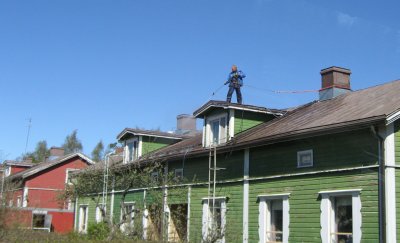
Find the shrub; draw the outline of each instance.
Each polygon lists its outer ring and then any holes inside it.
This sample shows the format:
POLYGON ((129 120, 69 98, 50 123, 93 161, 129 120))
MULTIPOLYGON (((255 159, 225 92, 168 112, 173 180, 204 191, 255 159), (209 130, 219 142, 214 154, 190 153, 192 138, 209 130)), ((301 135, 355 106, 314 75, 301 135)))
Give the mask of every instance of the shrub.
POLYGON ((98 240, 105 240, 108 236, 110 232, 110 230, 107 224, 103 222, 99 222, 101 223, 90 223, 88 226, 87 232, 87 236, 91 239, 98 240))

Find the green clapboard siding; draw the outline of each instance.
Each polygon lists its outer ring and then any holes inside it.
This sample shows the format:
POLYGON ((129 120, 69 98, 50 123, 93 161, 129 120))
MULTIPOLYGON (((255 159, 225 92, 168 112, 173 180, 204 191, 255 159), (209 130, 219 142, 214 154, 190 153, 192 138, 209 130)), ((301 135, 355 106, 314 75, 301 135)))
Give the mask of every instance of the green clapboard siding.
POLYGON ((290 142, 283 143, 267 146, 251 149, 250 158, 250 177, 291 173, 293 172, 297 173, 317 170, 342 168, 359 166, 376 165, 378 162, 378 145, 376 139, 369 130, 362 130, 358 131, 339 134, 322 136, 290 142), (297 151, 313 149, 313 158, 314 166, 306 168, 297 168, 297 151))
POLYGON ((378 231, 379 227, 378 222, 378 175, 377 170, 358 170, 353 172, 324 174, 289 178, 258 181, 250 181, 249 208, 249 242, 258 242, 258 224, 259 204, 256 196, 270 194, 290 193, 289 202, 289 213, 290 217, 289 232, 289 242, 305 242, 309 243, 316 242, 321 242, 320 233, 320 206, 321 202, 318 192, 328 190, 362 189, 361 193, 362 215, 362 242, 378 242, 378 231))
POLYGON ((273 116, 267 114, 261 113, 251 112, 245 111, 235 110, 234 133, 235 135, 246 130, 266 121, 272 120, 273 116))
POLYGON ((400 239, 400 170, 398 169, 397 168, 395 173, 396 189, 396 221, 397 219, 396 227, 397 239, 400 239))
POLYGON ((397 165, 399 165, 400 163, 400 122, 398 121, 397 120, 394 124, 395 140, 395 160, 397 165))
MULTIPOLYGON (((223 197, 228 197, 226 203, 227 207, 226 224, 226 231, 225 242, 235 243, 236 242, 242 242, 242 235, 243 229, 242 225, 243 213, 243 189, 241 183, 234 184, 229 184, 217 185, 216 196, 223 197)), ((208 195, 207 191, 209 187, 205 186, 198 186, 192 187, 191 194, 190 217, 190 242, 200 243, 202 236, 202 211, 203 203, 202 198, 206 198, 208 195)))
MULTIPOLYGON (((135 204, 135 208, 138 208, 139 210, 144 208, 144 203, 143 198, 144 200, 144 194, 143 190, 137 190, 139 191, 129 192, 126 194, 124 202, 126 203, 129 202, 134 202, 135 204)), ((122 194, 120 193, 115 193, 114 198, 114 206, 113 213, 114 221, 117 222, 120 220, 121 216, 121 208, 122 194)))
POLYGON ((180 140, 176 140, 164 138, 155 137, 143 136, 142 139, 142 155, 145 155, 151 152, 169 145, 178 141, 180 140))
MULTIPOLYGON (((78 198, 78 206, 77 210, 79 210, 79 206, 82 205, 88 205, 88 224, 92 223, 96 223, 96 204, 95 200, 97 200, 97 197, 94 201, 92 198, 88 197, 81 197, 83 198, 78 198)), ((106 210, 107 214, 110 212, 111 201, 111 197, 112 196, 108 195, 107 200, 106 210)), ((79 222, 79 211, 77 215, 78 219, 76 222, 79 222)), ((101 195, 100 198, 99 202, 101 203, 102 202, 101 195)))
MULTIPOLYGON (((175 169, 180 168, 184 168, 184 177, 186 182, 201 182, 208 181, 209 167, 209 157, 192 158, 186 159, 183 161, 172 161, 168 163, 169 168, 168 168, 170 172, 174 172, 175 169)), ((223 170, 219 170, 217 173, 217 181, 231 179, 235 179, 243 177, 243 151, 234 151, 236 152, 225 153, 217 156, 217 168, 226 168, 223 170)), ((212 165, 214 162, 213 157, 212 159, 212 165)))

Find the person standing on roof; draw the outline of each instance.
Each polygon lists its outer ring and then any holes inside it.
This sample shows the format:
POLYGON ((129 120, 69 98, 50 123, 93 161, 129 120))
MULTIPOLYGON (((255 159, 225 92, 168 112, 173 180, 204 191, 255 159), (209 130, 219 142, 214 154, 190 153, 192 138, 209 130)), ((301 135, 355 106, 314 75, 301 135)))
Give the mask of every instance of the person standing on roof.
POLYGON ((243 86, 243 78, 247 77, 246 76, 242 71, 238 70, 236 65, 232 65, 232 68, 227 81, 223 84, 225 85, 229 83, 229 88, 227 96, 227 102, 231 102, 232 95, 234 91, 236 91, 237 101, 237 103, 242 104, 242 97, 240 88, 243 86))

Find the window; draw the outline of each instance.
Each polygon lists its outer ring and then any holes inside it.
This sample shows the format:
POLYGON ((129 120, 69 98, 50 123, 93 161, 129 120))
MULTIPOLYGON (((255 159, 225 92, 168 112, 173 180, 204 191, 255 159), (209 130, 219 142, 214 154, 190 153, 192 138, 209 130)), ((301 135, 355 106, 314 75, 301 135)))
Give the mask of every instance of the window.
POLYGON ((10 176, 11 172, 11 166, 7 166, 5 172, 5 177, 10 176))
POLYGON ((126 146, 126 162, 130 162, 136 160, 138 157, 138 142, 136 139, 134 140, 127 141, 126 146))
POLYGON ((102 213, 103 209, 105 214, 106 208, 105 210, 105 205, 101 204, 99 204, 96 208, 96 222, 98 223, 103 221, 103 211, 102 213))
POLYGON ((226 117, 226 115, 225 114, 224 116, 216 117, 212 117, 208 118, 206 136, 207 137, 206 142, 206 146, 212 145, 216 145, 224 143, 227 141, 226 117))
POLYGON ((72 182, 73 178, 72 176, 73 172, 78 171, 78 169, 73 169, 70 168, 66 169, 66 176, 65 183, 69 185, 70 185, 74 184, 72 182))
POLYGON ((88 214, 88 206, 86 205, 80 205, 79 212, 79 227, 78 231, 82 233, 86 233, 87 232, 88 214))
POLYGON ((37 230, 45 230, 50 232, 51 228, 52 219, 52 215, 50 213, 49 215, 47 211, 36 210, 33 210, 32 213, 32 229, 37 230))
POLYGON ((151 180, 153 183, 157 183, 159 179, 159 173, 157 172, 152 172, 151 175, 151 180))
POLYGON ((332 191, 320 192, 321 198, 321 238, 323 243, 360 242, 361 240, 361 210, 360 189, 350 190, 332 191))
POLYGON ((259 196, 259 234, 260 242, 272 243, 273 242, 283 242, 287 243, 289 236, 289 194, 272 194, 270 195, 263 195, 259 196))
POLYGON ((307 167, 312 167, 313 165, 313 150, 304 150, 306 151, 301 151, 297 152, 297 166, 298 168, 307 167))
POLYGON ((44 228, 45 226, 45 214, 33 214, 32 225, 33 228, 44 228))
POLYGON ((9 202, 8 206, 11 207, 13 206, 13 199, 10 199, 9 202))
POLYGON ((124 222, 121 226, 121 231, 127 233, 129 232, 129 229, 132 229, 134 225, 134 218, 135 214, 134 209, 134 202, 125 202, 123 208, 121 208, 121 220, 124 220, 124 222), (125 216, 125 220, 124 218, 125 216))
POLYGON ((207 242, 216 242, 221 243, 225 241, 224 239, 226 218, 226 198, 209 198, 207 199, 203 199, 203 214, 202 219, 203 217, 202 228, 203 240, 207 242))
POLYGON ((179 169, 175 169, 174 173, 175 175, 175 179, 178 180, 178 181, 183 179, 183 169, 181 168, 179 169))
POLYGON ((22 198, 23 197, 19 196, 17 198, 17 205, 15 206, 20 207, 22 206, 22 198))

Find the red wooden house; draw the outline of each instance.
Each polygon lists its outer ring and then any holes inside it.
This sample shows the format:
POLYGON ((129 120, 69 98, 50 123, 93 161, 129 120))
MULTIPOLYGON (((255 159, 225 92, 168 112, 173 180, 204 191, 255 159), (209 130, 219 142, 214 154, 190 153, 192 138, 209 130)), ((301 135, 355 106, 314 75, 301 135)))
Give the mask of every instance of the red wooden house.
POLYGON ((6 181, 5 185, 12 185, 4 187, 5 202, 8 207, 12 209, 7 219, 10 224, 19 224, 17 226, 35 229, 40 229, 62 233, 73 231, 74 215, 74 209, 72 203, 59 198, 69 182, 69 173, 82 169, 94 163, 90 158, 80 153, 74 153, 69 155, 57 156, 52 156, 46 161, 30 167, 16 173, 11 173, 18 170, 18 165, 6 165, 5 171, 9 170, 11 172, 6 177, 6 181))

